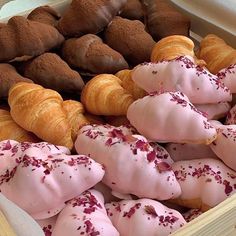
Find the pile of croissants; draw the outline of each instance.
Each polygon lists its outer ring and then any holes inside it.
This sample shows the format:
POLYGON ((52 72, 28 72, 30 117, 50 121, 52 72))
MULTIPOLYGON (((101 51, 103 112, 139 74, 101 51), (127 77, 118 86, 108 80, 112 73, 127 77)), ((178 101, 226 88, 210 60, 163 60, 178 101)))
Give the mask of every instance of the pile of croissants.
MULTIPOLYGON (((219 146, 217 139, 222 131, 216 119, 228 125, 236 124, 236 110, 234 106, 234 93, 236 93, 236 50, 216 35, 210 34, 203 38, 198 49, 189 36, 190 22, 188 18, 177 11, 167 0, 149 0, 145 1, 133 0, 73 0, 61 15, 49 6, 45 6, 34 9, 27 17, 15 16, 6 23, 0 23, 0 141, 9 140, 34 143, 45 142, 58 146, 64 146, 73 153, 77 151, 89 156, 86 147, 90 146, 92 150, 99 151, 91 140, 108 135, 112 139, 104 140, 104 146, 111 146, 113 137, 126 143, 139 142, 140 151, 155 150, 162 147, 152 146, 153 142, 172 143, 163 145, 170 154, 181 160, 190 153, 198 155, 197 146, 182 150, 177 156, 175 142, 205 145, 202 150, 214 160, 222 157, 217 150, 213 154, 206 148, 210 144, 213 151, 219 146), (130 131, 125 135, 106 127, 121 127, 119 126, 132 127, 136 136, 130 131), (179 119, 183 120, 182 128, 164 125, 170 120, 174 122, 179 119), (168 114, 163 118, 168 105, 170 101, 174 103, 168 114), (190 128, 184 118, 194 116, 190 128), (187 110, 185 114, 177 111, 176 104, 187 110), (95 132, 92 125, 105 127, 95 132), (139 134, 144 135, 146 140, 140 139, 139 134), (204 127, 200 132, 198 126, 204 127), (155 116, 156 120, 148 119, 155 116), (157 133, 163 128, 164 132, 157 133)), ((134 208, 137 212, 142 204, 151 218, 156 217, 156 212, 140 200, 134 208)), ((90 199, 93 194, 99 200, 101 195, 94 190, 90 190, 79 197, 90 199)), ((173 161, 158 165, 160 173, 170 170, 173 161)), ((178 181, 182 178, 183 168, 176 165, 175 175, 178 181)), ((221 160, 236 172, 236 164, 226 158, 221 160)), ((217 204, 213 203, 199 206, 199 210, 205 211, 217 204)), ((107 209, 109 215, 109 209, 123 211, 122 206, 111 204, 107 209)), ((187 203, 183 204, 180 199, 173 202, 193 209, 193 205, 187 203)), ((111 188, 114 184, 104 177, 103 182, 111 188)), ((138 197, 150 195, 139 193, 138 197)), ((149 152, 148 161, 153 158, 149 152)), ((73 205, 77 198, 69 203, 73 205)), ((103 162, 94 158, 98 163, 103 162)), ((94 236, 99 234, 92 234, 85 234, 94 236)), ((105 151, 100 152, 105 155, 105 151)))

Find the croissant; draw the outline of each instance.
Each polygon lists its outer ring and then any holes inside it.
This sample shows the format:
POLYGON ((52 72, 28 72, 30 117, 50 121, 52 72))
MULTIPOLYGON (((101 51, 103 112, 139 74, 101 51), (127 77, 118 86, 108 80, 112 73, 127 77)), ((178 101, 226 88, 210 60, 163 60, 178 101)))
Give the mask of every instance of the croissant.
POLYGON ((10 19, 6 25, 0 28, 0 43, 1 47, 0 56, 0 61, 9 61, 18 57, 27 57, 25 58, 36 56, 41 54, 46 51, 48 51, 53 48, 57 47, 64 41, 64 37, 53 27, 42 23, 28 20, 21 16, 15 16, 10 19))
POLYGON ((114 75, 121 79, 122 83, 121 86, 125 89, 131 94, 132 94, 133 98, 136 100, 143 97, 147 94, 144 90, 137 86, 137 84, 135 84, 131 77, 132 73, 132 70, 131 70, 125 69, 127 70, 121 70, 114 75))
POLYGON ((112 19, 126 3, 126 0, 95 0, 97 1, 91 0, 73 0, 71 4, 68 9, 59 21, 58 24, 58 28, 61 33, 66 36, 80 36, 84 34, 91 33, 95 34, 101 31, 106 26, 110 23, 112 19))
POLYGON ((113 75, 109 74, 102 74, 95 77, 87 83, 82 91, 81 98, 82 103, 85 107, 87 111, 93 114, 100 115, 113 115, 117 116, 121 115, 125 115, 129 106, 134 100, 131 94, 122 87, 122 81, 117 77, 113 75))
POLYGON ((58 14, 54 9, 49 6, 41 6, 36 8, 28 15, 27 19, 34 21, 35 21, 46 24, 53 26, 56 26, 57 22, 60 18, 59 12, 58 14))
POLYGON ((70 39, 66 41, 63 47, 62 51, 63 57, 71 66, 80 68, 91 73, 97 74, 106 73, 115 73, 120 70, 129 68, 129 66, 121 54, 114 50, 104 43, 98 36, 92 34, 88 34, 76 39, 70 39))
POLYGON ((194 42, 189 38, 185 36, 179 35, 173 35, 164 38, 157 42, 154 47, 151 54, 151 62, 157 62, 165 60, 172 60, 177 58, 180 56, 190 56, 194 58, 197 65, 205 65, 205 62, 202 60, 198 60, 195 55, 194 50, 194 42))
POLYGON ((60 58, 57 54, 53 53, 45 53, 41 55, 28 62, 23 65, 23 72, 24 76, 31 79, 36 83, 41 85, 47 88, 50 88, 54 90, 68 92, 75 92, 77 93, 82 90, 84 83, 79 73, 69 67, 67 63, 60 58))
POLYGON ((0 98, 3 97, 7 97, 8 95, 9 90, 15 83, 20 82, 27 82, 31 83, 33 82, 29 79, 23 77, 18 73, 17 72, 15 68, 9 64, 0 64, 0 98))
POLYGON ((227 45, 225 41, 217 36, 212 34, 208 34, 205 38, 204 37, 200 44, 200 48, 198 54, 199 58, 200 58, 206 61, 208 70, 214 74, 215 74, 220 71, 220 70, 229 66, 236 63, 236 50, 228 45, 227 45))
POLYGON ((20 127, 12 118, 9 111, 2 109, 0 109, 0 141, 6 140, 8 139, 15 140, 19 142, 38 142, 39 140, 32 134, 20 127))
POLYGON ((26 130, 33 132, 36 135, 43 140, 54 144, 68 147, 70 150, 73 146, 73 143, 71 135, 71 128, 69 124, 67 119, 66 114, 62 106, 63 99, 57 92, 49 89, 45 89, 39 85, 20 82, 13 86, 10 91, 8 100, 11 110, 10 112, 14 121, 26 130))
POLYGON ((130 64, 135 65, 149 60, 155 42, 150 34, 145 31, 145 25, 141 21, 137 20, 130 20, 116 16, 108 26, 105 32, 105 42, 112 48, 117 51, 121 53, 124 57, 130 64))
POLYGON ((179 35, 183 35, 187 36, 189 35, 190 21, 187 17, 174 8, 169 2, 170 1, 162 0, 145 0, 146 9, 147 15, 147 25, 150 32, 154 39, 158 41, 159 40, 167 36, 179 34, 179 35))
POLYGON ((63 108, 66 112, 67 116, 67 118, 71 127, 72 136, 72 140, 75 141, 78 132, 81 126, 85 125, 90 123, 84 115, 85 111, 83 105, 79 102, 72 100, 67 100, 62 103, 63 108))

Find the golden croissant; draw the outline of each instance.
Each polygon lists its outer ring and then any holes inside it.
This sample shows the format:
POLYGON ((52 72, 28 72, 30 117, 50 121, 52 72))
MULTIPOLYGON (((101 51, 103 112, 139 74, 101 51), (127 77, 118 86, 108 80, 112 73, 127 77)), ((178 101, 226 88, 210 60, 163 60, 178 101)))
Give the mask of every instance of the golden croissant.
POLYGON ((11 116, 9 111, 2 109, 0 109, 0 141, 1 141, 9 139, 14 140, 20 142, 35 142, 39 141, 35 136, 22 128, 13 120, 11 116))
POLYGON ((65 111, 66 112, 68 121, 71 127, 71 133, 73 142, 77 138, 77 134, 79 130, 82 126, 90 123, 84 115, 85 111, 83 105, 79 102, 72 100, 67 100, 62 103, 63 108, 65 111))
POLYGON ((151 62, 157 62, 165 60, 172 60, 180 56, 190 56, 194 58, 196 63, 200 65, 205 65, 204 61, 200 60, 197 59, 194 52, 194 45, 193 41, 189 38, 185 36, 179 35, 173 35, 164 38, 157 42, 154 47, 151 54, 151 62))
POLYGON ((226 42, 222 39, 215 35, 211 34, 210 34, 203 38, 203 39, 200 44, 200 48, 198 54, 199 58, 203 59, 207 64, 207 68, 211 73, 215 74, 220 71, 220 70, 229 66, 236 63, 236 49, 233 48, 226 44, 226 42))
POLYGON ((129 106, 134 102, 133 96, 126 90, 122 86, 122 80, 117 77, 113 75, 109 74, 102 74, 97 76, 96 76, 91 80, 87 83, 82 91, 81 97, 81 101, 85 107, 87 111, 93 114, 98 115, 115 115, 113 116, 125 115, 129 106))
POLYGON ((0 236, 17 236, 13 229, 6 218, 2 211, 0 209, 0 236))
POLYGON ((134 82, 131 77, 132 73, 132 70, 124 69, 126 70, 121 70, 114 75, 121 79, 122 83, 121 86, 125 89, 131 94, 132 94, 133 98, 136 100, 143 97, 147 94, 144 90, 138 87, 134 82))
POLYGON ((72 149, 73 145, 71 134, 71 128, 67 119, 67 115, 63 108, 62 104, 63 100, 61 96, 57 92, 50 89, 45 89, 39 85, 20 82, 15 85, 10 89, 8 101, 11 109, 10 113, 17 124, 18 124, 26 130, 33 132, 36 135, 43 140, 51 143, 56 145, 60 145, 65 146, 72 149))

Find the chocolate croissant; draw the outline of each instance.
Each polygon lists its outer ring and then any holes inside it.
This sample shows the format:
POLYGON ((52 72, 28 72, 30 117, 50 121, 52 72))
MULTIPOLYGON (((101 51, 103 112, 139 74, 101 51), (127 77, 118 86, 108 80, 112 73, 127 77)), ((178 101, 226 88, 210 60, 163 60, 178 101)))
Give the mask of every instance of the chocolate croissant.
POLYGON ((60 18, 59 12, 58 14, 54 9, 49 6, 41 6, 36 8, 28 15, 27 19, 34 21, 35 21, 46 24, 53 26, 56 26, 57 23, 60 18))
POLYGON ((129 106, 134 100, 131 94, 121 86, 122 82, 119 78, 113 75, 109 74, 102 74, 95 77, 86 84, 82 92, 81 97, 81 102, 85 107, 87 111, 93 114, 98 115, 108 115, 114 116, 125 115, 129 106))
POLYGON ((15 122, 28 131, 32 132, 36 135, 43 140, 51 143, 57 145, 65 146, 72 150, 73 144, 71 133, 71 128, 69 123, 67 119, 67 115, 63 108, 62 104, 63 100, 61 96, 55 91, 49 89, 45 89, 39 85, 21 82, 12 87, 9 93, 8 102, 11 109, 10 113, 15 122))
POLYGON ((174 8, 169 1, 163 0, 145 0, 147 15, 147 25, 150 32, 153 38, 158 41, 159 40, 165 37, 172 35, 182 35, 189 36, 190 21, 187 17, 174 8))
POLYGON ((28 20, 21 16, 15 16, 10 19, 6 25, 0 28, 0 43, 1 47, 0 54, 0 61, 3 62, 12 60, 18 57, 27 57, 25 58, 36 56, 41 54, 54 48, 59 46, 64 41, 64 37, 53 27, 42 23, 28 20))
POLYGON ((18 82, 27 82, 32 83, 32 81, 31 80, 21 76, 12 65, 8 64, 0 64, 0 98, 3 97, 7 97, 8 95, 9 90, 12 86, 18 82))
POLYGON ((41 55, 26 63, 22 68, 24 72, 24 76, 31 79, 36 83, 41 85, 47 88, 50 88, 57 91, 69 92, 73 92, 77 93, 83 89, 84 83, 79 73, 73 70, 68 66, 66 62, 61 59, 57 54, 51 53, 45 53, 41 55))
POLYGON ((0 141, 7 140, 7 139, 14 140, 20 142, 38 142, 39 140, 36 136, 20 127, 12 118, 9 111, 2 109, 0 109, 0 141))
POLYGON ((164 38, 157 42, 154 47, 151 54, 151 62, 159 62, 165 60, 172 60, 177 58, 181 56, 190 56, 195 59, 196 64, 201 65, 205 65, 205 61, 197 59, 195 55, 194 48, 195 46, 193 41, 189 38, 185 36, 181 35, 172 35, 164 38))
POLYGON ((62 53, 63 57, 71 66, 79 68, 90 73, 98 74, 105 73, 115 73, 120 70, 125 69, 129 67, 127 63, 121 54, 117 52, 104 43, 102 41, 98 36, 91 34, 87 34, 77 39, 73 38, 66 41, 63 46, 62 53))
POLYGON ((120 14, 121 17, 133 20, 142 20, 144 17, 144 8, 140 0, 127 0, 127 2, 122 10, 120 14))
POLYGON ((218 72, 222 69, 234 64, 236 64, 236 49, 233 48, 228 45, 227 44, 224 40, 215 35, 211 34, 210 34, 203 38, 203 39, 200 44, 200 49, 198 54, 199 58, 200 58, 206 61, 208 70, 214 74, 218 72))
POLYGON ((108 45, 123 55, 127 61, 134 65, 147 61, 149 61, 152 49, 155 44, 155 42, 151 36, 151 35, 146 32, 144 24, 140 21, 136 20, 130 20, 122 18, 117 16, 113 20, 108 26, 105 32, 105 40, 108 45))
POLYGON ((80 36, 89 33, 93 33, 95 34, 101 31, 106 26, 110 23, 112 19, 120 10, 125 4, 127 0, 95 0, 97 1, 91 0, 73 0, 69 8, 68 9, 59 21, 58 28, 61 33, 66 36, 80 36))

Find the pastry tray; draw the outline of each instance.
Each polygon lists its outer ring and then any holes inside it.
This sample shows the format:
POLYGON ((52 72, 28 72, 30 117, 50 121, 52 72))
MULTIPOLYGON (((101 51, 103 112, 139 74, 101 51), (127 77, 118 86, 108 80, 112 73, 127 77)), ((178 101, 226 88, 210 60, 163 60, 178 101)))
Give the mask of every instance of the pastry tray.
MULTIPOLYGON (((235 21, 236 15, 236 5, 235 0, 214 0, 210 1, 200 0, 171 0, 172 3, 182 11, 189 16, 192 22, 191 37, 198 43, 207 33, 214 33, 223 38, 232 46, 236 46, 236 39, 235 41, 236 33, 235 21), (220 7, 221 11, 221 15, 225 12, 229 19, 223 19, 221 24, 217 18, 218 13, 212 14, 218 7, 220 7), (210 13, 208 17, 206 10, 199 13, 200 7, 207 7, 215 3, 214 10, 208 9, 210 13), (229 3, 233 4, 230 11, 228 5, 229 3), (234 17, 233 26, 231 21, 234 17)), ((171 235, 176 236, 236 236, 236 194, 235 194, 217 206, 201 215, 194 220, 187 224, 182 228, 171 235)), ((0 11, 0 22, 6 22, 14 15, 20 15, 27 16, 31 10, 40 5, 49 5, 55 9, 61 14, 71 1, 72 0, 18 0, 12 1, 0 0, 0 7, 2 7, 0 11), (3 6, 7 1, 8 3, 3 6)))

